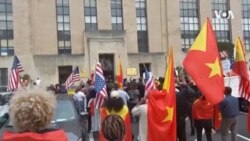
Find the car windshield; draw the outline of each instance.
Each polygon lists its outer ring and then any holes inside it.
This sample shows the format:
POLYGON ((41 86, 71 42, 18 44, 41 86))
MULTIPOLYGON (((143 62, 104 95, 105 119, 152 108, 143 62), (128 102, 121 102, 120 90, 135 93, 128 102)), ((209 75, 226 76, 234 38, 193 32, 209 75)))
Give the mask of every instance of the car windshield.
POLYGON ((54 116, 52 122, 53 123, 58 122, 62 122, 72 120, 76 118, 76 116, 73 105, 70 101, 65 101, 67 100, 63 101, 63 100, 61 101, 57 101, 56 112, 55 110, 54 116))
POLYGON ((9 101, 12 96, 13 95, 9 92, 4 92, 0 93, 0 106, 6 105, 9 101))
MULTIPOLYGON (((76 116, 73 105, 70 101, 64 100, 60 100, 62 101, 57 101, 56 109, 54 115, 54 116, 51 122, 52 124, 62 122, 64 122, 76 119, 76 116)), ((11 121, 10 120, 7 124, 8 127, 13 127, 13 125, 11 121)))

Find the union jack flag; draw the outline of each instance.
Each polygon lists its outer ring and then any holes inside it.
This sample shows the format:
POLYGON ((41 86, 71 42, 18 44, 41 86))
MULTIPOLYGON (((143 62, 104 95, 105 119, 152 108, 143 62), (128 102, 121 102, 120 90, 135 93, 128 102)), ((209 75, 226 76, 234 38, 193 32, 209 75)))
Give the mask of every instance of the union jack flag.
POLYGON ((23 72, 24 70, 18 58, 17 57, 16 55, 14 58, 13 64, 11 70, 10 76, 9 78, 7 90, 9 91, 13 91, 13 90, 17 89, 20 83, 19 73, 23 72))
POLYGON ((144 78, 145 84, 145 90, 146 92, 150 90, 155 89, 155 86, 154 81, 152 75, 151 76, 147 69, 145 65, 144 67, 145 71, 145 80, 144 78))
POLYGON ((74 82, 80 81, 80 77, 78 65, 73 71, 68 78, 65 83, 66 89, 68 89, 72 86, 74 82))
POLYGON ((105 79, 103 75, 102 67, 100 63, 101 62, 97 62, 96 66, 95 75, 95 87, 96 93, 95 104, 95 108, 98 109, 103 105, 104 101, 107 96, 106 85, 105 79))

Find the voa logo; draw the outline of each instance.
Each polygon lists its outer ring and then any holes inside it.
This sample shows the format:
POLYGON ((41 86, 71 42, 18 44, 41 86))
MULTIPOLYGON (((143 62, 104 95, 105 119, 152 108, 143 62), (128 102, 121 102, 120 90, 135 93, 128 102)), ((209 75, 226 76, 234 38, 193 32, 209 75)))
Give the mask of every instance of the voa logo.
POLYGON ((218 10, 214 10, 215 18, 220 19, 234 19, 234 15, 232 11, 231 10, 227 11, 218 10))

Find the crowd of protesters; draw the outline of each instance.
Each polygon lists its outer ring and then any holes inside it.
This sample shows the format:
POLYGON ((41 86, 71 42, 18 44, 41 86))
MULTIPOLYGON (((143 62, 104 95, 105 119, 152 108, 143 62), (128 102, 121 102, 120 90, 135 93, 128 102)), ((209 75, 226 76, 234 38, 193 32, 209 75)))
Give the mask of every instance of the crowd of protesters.
MULTIPOLYGON (((107 81, 107 92, 108 96, 105 101, 101 109, 96 109, 94 103, 96 95, 94 84, 90 79, 85 83, 80 83, 78 87, 75 88, 75 93, 73 96, 74 101, 81 105, 77 107, 79 112, 84 112, 88 117, 88 131, 98 135, 100 141, 111 140, 116 140, 120 141, 124 140, 128 141, 132 141, 132 138, 136 138, 140 141, 147 141, 147 97, 145 94, 145 83, 141 77, 138 80, 134 79, 130 80, 124 79, 123 87, 113 81, 107 81), (132 122, 139 122, 139 133, 137 137, 133 137, 131 126, 132 122)), ((202 130, 205 129, 207 141, 212 141, 212 136, 214 112, 214 106, 209 103, 195 84, 188 78, 179 77, 181 78, 176 78, 176 105, 177 137, 179 141, 187 141, 186 126, 186 119, 189 118, 191 131, 190 135, 197 135, 197 141, 202 141, 202 130)), ((231 132, 231 141, 236 141, 236 134, 237 116, 239 113, 238 99, 231 96, 232 90, 230 87, 225 87, 225 98, 219 105, 221 111, 222 117, 221 133, 223 141, 227 141, 228 131, 229 129, 231 132)), ((48 87, 47 90, 52 91, 56 94, 66 94, 67 92, 65 86, 57 84, 48 87)), ((19 123, 15 126, 21 130, 19 131, 29 132, 34 130, 36 132, 46 126, 50 119, 40 127, 34 128, 21 127, 19 123)), ((155 83, 157 89, 161 90, 164 82, 164 78, 159 78, 155 83)), ((13 107, 11 114, 13 121, 17 120, 13 112, 17 107, 13 107)), ((23 87, 28 87, 28 81, 27 86, 24 80, 23 87)), ((18 103, 15 98, 11 101, 15 101, 14 105, 18 103)), ((33 92, 31 93, 37 93, 38 95, 43 92, 33 92)), ((30 93, 27 90, 26 93, 30 93)))
MULTIPOLYGON (((147 105, 145 93, 145 83, 142 78, 137 79, 132 79, 128 82, 127 79, 124 79, 123 87, 113 81, 107 82, 107 91, 108 97, 103 106, 104 112, 94 108, 94 101, 96 94, 93 82, 89 80, 85 84, 81 83, 81 84, 76 90, 75 96, 79 95, 78 91, 82 92, 83 97, 87 100, 85 105, 89 114, 89 131, 100 135, 100 131, 101 127, 99 127, 100 120, 102 121, 104 116, 105 117, 113 114, 122 116, 123 112, 126 111, 129 113, 129 122, 139 122, 139 134, 136 138, 140 141, 147 140, 147 105), (124 110, 125 106, 129 110, 124 110)), ((212 132, 214 129, 213 121, 214 115, 214 106, 209 103, 206 98, 201 92, 195 84, 187 77, 176 78, 176 95, 177 133, 177 137, 179 141, 187 141, 186 124, 186 119, 189 119, 190 123, 190 135, 192 136, 197 135, 197 141, 202 141, 202 131, 204 128, 206 137, 208 141, 212 141, 212 132)), ((159 78, 155 83, 157 89, 161 90, 164 82, 164 78, 159 78)), ((237 106, 232 107, 234 110, 233 117, 236 117, 238 114, 238 104, 234 103, 237 106)), ((124 116, 123 118, 125 125, 126 130, 124 138, 129 138, 127 134, 128 130, 127 124, 124 116)), ((225 95, 231 95, 231 88, 226 87, 225 95)), ((234 121, 233 128, 235 129, 236 120, 233 119, 225 123, 228 124, 227 125, 234 121)), ((222 132, 222 137, 226 139, 227 133, 224 129, 224 132, 222 132)), ((224 101, 220 105, 222 112, 225 106, 224 101)), ((233 130, 231 134, 235 134, 235 130, 233 130)), ((222 117, 226 118, 222 113, 222 117)), ((221 126, 225 128, 225 124, 221 126)), ((230 100, 229 104, 233 103, 230 100)), ((229 109, 225 110, 228 111, 229 109)))

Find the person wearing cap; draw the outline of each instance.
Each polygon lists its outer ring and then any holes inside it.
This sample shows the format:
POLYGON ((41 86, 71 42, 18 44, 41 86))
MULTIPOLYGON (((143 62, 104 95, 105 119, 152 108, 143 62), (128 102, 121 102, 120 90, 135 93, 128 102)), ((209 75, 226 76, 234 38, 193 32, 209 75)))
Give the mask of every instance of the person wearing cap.
POLYGON ((47 128, 51 122, 55 109, 56 100, 54 95, 46 91, 42 90, 35 90, 37 89, 31 90, 27 89, 27 90, 18 91, 12 98, 10 101, 10 107, 9 112, 10 116, 10 120, 14 127, 14 131, 5 131, 1 140, 2 141, 59 141, 67 141, 67 137, 65 132, 63 130, 59 129, 47 128))
MULTIPOLYGON (((128 105, 125 105, 123 100, 120 96, 118 91, 112 91, 109 98, 106 101, 104 107, 100 109, 101 121, 101 123, 104 119, 106 117, 109 115, 119 115, 124 120, 125 126, 125 134, 123 138, 123 141, 132 141, 132 135, 130 117, 129 110, 127 106, 128 105)), ((99 141, 106 141, 102 133, 103 132, 99 132, 99 141)), ((102 130, 102 126, 101 128, 100 126, 101 130, 98 131, 100 131, 102 130)))

